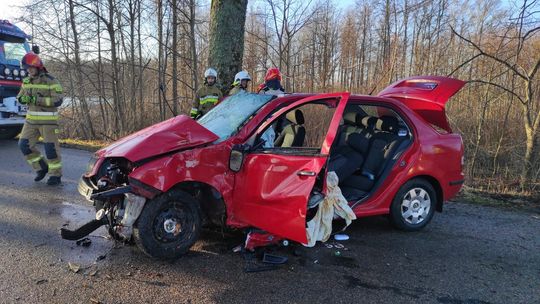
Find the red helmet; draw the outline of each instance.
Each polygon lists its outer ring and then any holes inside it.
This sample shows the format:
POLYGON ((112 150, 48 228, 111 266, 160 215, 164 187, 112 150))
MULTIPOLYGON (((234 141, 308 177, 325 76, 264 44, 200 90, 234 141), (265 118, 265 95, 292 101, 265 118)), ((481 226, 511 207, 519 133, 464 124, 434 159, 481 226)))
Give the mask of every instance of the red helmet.
POLYGON ((269 68, 267 72, 265 77, 265 81, 267 81, 271 80, 276 79, 280 81, 281 81, 282 77, 280 72, 278 68, 269 68))
POLYGON ((34 67, 40 70, 44 70, 45 69, 42 61, 37 54, 33 53, 28 53, 22 58, 21 63, 21 67, 25 69, 27 69, 30 67, 34 67))

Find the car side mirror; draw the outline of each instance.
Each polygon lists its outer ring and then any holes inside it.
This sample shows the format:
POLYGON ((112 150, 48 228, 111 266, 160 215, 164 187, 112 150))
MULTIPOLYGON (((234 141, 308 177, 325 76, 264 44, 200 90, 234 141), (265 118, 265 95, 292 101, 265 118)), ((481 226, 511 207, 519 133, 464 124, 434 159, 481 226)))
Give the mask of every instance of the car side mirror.
POLYGON ((243 145, 234 145, 232 148, 229 161, 229 168, 234 172, 239 172, 242 166, 242 165, 244 158, 245 152, 249 151, 249 146, 243 145))

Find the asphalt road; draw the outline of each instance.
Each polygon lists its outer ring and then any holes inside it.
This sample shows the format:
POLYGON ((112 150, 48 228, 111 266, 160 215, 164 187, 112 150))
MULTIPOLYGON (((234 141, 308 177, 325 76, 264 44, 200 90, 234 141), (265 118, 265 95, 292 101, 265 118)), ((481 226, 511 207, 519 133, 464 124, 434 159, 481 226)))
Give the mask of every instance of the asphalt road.
POLYGON ((244 267, 254 262, 230 250, 243 241, 240 233, 205 232, 202 238, 186 256, 173 263, 153 260, 143 255, 135 246, 118 244, 105 238, 106 233, 102 228, 91 235, 92 244, 88 247, 77 246, 74 242, 60 239, 58 229, 64 225, 73 228, 94 217, 91 206, 76 191, 78 177, 83 171, 91 153, 69 149, 63 149, 64 169, 63 185, 55 189, 33 181, 33 174, 19 153, 15 141, 0 141, 0 303, 284 303, 440 303, 444 304, 481 303, 540 303, 540 215, 453 202, 447 204, 444 213, 437 213, 431 223, 422 232, 404 233, 392 229, 386 219, 381 217, 356 220, 347 231, 352 239, 340 243, 346 247, 338 250, 320 245, 314 248, 291 247, 278 249, 277 253, 288 257, 290 262, 276 270, 245 274, 244 267), (70 270, 68 263, 79 269, 77 273, 70 270))

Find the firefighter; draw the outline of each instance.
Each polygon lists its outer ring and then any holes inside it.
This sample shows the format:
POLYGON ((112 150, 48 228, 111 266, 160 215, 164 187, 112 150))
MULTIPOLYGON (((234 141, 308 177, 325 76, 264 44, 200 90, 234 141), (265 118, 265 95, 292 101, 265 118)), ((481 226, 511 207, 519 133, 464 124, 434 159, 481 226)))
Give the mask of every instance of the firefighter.
POLYGON ((58 139, 59 129, 57 108, 63 103, 63 90, 59 82, 52 76, 47 71, 38 55, 31 53, 27 53, 23 58, 21 62, 21 68, 27 69, 28 77, 23 79, 21 88, 17 98, 21 104, 27 105, 28 109, 25 123, 23 127, 18 145, 26 159, 36 172, 35 182, 42 180, 48 172, 49 176, 46 184, 52 186, 61 184, 62 168, 58 139), (36 143, 41 135, 42 139, 43 137, 46 160, 36 148, 36 143))
POLYGON ((247 71, 239 71, 235 76, 235 78, 231 88, 229 92, 229 96, 242 92, 247 92, 248 82, 251 81, 251 78, 247 71))
POLYGON ((216 70, 212 68, 208 68, 204 74, 204 85, 197 91, 190 114, 190 116, 194 119, 201 116, 205 114, 219 102, 223 96, 221 91, 216 83, 217 81, 217 74, 216 70))
POLYGON ((265 76, 265 82, 259 85, 258 90, 258 94, 263 94, 276 95, 285 93, 285 91, 281 84, 282 77, 280 72, 278 68, 269 68, 265 76))
MULTIPOLYGON (((269 68, 265 76, 265 82, 259 85, 258 90, 258 94, 262 94, 275 95, 283 94, 285 91, 281 85, 281 81, 282 77, 280 72, 278 68, 269 68)), ((274 128, 271 124, 268 129, 261 135, 261 139, 265 141, 263 147, 268 148, 273 148, 276 135, 274 128)))

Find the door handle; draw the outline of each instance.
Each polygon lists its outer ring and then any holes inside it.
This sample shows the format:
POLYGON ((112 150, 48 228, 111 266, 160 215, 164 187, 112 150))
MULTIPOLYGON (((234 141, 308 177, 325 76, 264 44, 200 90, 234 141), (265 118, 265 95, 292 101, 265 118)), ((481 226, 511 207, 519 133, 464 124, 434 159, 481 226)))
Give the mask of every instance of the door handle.
POLYGON ((315 172, 311 171, 302 170, 298 172, 297 175, 302 176, 315 176, 316 174, 315 172))

